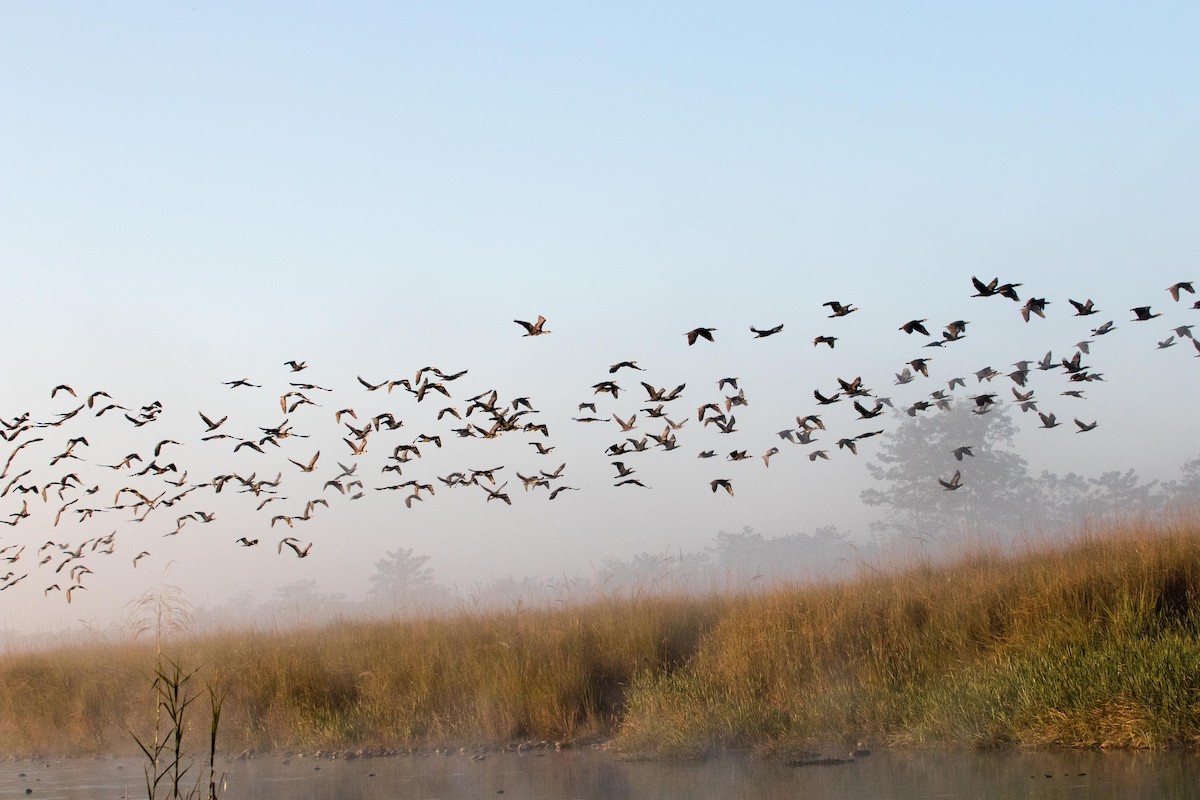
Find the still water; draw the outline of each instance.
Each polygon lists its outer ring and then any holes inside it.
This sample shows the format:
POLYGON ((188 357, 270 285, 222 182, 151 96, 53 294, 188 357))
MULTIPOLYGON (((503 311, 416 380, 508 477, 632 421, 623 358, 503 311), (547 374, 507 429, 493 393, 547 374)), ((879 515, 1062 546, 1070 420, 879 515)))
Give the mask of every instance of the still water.
MULTIPOLYGON (((1089 752, 1043 753, 876 753, 849 763, 794 766, 732 753, 700 762, 627 761, 596 750, 492 754, 477 760, 465 755, 435 756, 400 756, 352 760, 329 760, 273 755, 225 764, 226 796, 231 800, 397 800, 405 798, 518 798, 522 800, 620 799, 704 800, 830 798, 851 800, 937 798, 1026 798, 1042 800, 1101 798, 1145 800, 1200 797, 1200 757, 1175 753, 1111 753, 1089 752)), ((36 800, 112 800, 146 797, 141 762, 129 759, 0 762, 0 799, 26 797, 36 800)))

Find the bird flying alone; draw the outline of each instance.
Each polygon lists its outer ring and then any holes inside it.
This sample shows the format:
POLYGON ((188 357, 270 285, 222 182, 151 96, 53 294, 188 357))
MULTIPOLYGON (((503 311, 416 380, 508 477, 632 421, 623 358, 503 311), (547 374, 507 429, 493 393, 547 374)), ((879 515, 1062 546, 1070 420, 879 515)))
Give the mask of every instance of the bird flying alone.
POLYGON ((718 329, 714 328, 699 327, 684 334, 687 338, 689 346, 693 346, 700 337, 712 342, 714 341, 713 333, 718 329))
POLYGON ((526 329, 524 336, 537 336, 551 333, 551 331, 544 329, 544 325, 547 319, 543 316, 539 315, 536 322, 532 323, 520 320, 514 320, 515 323, 520 325, 526 329))

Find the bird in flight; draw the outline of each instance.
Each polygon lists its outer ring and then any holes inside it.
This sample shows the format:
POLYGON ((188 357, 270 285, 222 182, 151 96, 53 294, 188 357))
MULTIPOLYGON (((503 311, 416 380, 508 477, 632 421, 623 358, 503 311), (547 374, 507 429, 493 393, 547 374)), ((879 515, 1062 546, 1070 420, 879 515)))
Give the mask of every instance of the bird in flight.
POLYGON ((710 482, 711 492, 716 493, 719 488, 724 488, 730 496, 734 495, 732 484, 729 479, 715 479, 710 482))
POLYGON ((1076 316, 1085 316, 1098 313, 1099 309, 1095 309, 1093 300, 1089 299, 1085 302, 1081 303, 1072 299, 1068 301, 1076 310, 1076 316))
POLYGON ((551 333, 551 331, 545 330, 544 327, 546 320, 544 316, 539 315, 535 323, 519 320, 514 320, 515 323, 520 325, 526 329, 524 336, 537 336, 551 333))
POLYGON ((764 338, 778 333, 782 331, 784 326, 782 323, 776 326, 768 329, 759 329, 752 326, 750 327, 750 331, 754 333, 756 338, 764 338))
POLYGON ((703 338, 713 343, 714 339, 712 335, 717 329, 715 328, 699 327, 684 334, 687 338, 689 347, 694 345, 699 338, 703 338))
POLYGON ((962 487, 960 470, 955 472, 949 481, 945 480, 939 478, 939 483, 948 491, 956 490, 962 487))
POLYGON ((1195 290, 1192 282, 1188 281, 1183 282, 1178 282, 1167 289, 1174 301, 1178 302, 1180 297, 1181 290, 1185 291, 1191 294, 1195 294, 1195 290))
POLYGON ((837 301, 830 301, 822 304, 822 305, 831 309, 831 313, 829 318, 840 317, 845 316, 859 309, 849 304, 844 305, 837 301))
POLYGON ((1151 313, 1151 306, 1143 306, 1130 309, 1135 313, 1135 319, 1132 321, 1146 321, 1161 316, 1161 313, 1151 313))

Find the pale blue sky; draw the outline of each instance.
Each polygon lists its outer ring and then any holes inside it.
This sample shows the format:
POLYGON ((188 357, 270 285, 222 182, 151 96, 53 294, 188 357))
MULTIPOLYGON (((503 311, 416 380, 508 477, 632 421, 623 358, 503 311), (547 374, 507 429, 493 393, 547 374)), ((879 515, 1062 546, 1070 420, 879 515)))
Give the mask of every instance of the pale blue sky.
MULTIPOLYGON (((567 419, 613 361, 638 358, 655 384, 689 382, 688 406, 714 397, 716 377, 738 373, 750 380, 743 446, 762 453, 774 431, 811 409, 810 390, 859 373, 884 390, 914 348, 894 329, 911 316, 976 323, 960 371, 1068 349, 1087 332, 1065 301, 1091 295, 1129 334, 1104 357, 1110 382, 1093 394, 1104 432, 1078 457, 1024 443, 1035 469, 1135 468, 1167 478, 1195 451, 1195 419, 1169 420, 1200 388, 1190 352, 1151 352, 1164 334, 1123 324, 1132 305, 1154 304, 1176 322, 1193 321, 1163 290, 1196 274, 1200 211, 1200 13, 1193 4, 491 4, 220 4, 192 3, 0 3, 0 263, 7 302, 0 327, 8 344, 0 417, 64 409, 48 390, 61 381, 167 403, 175 438, 197 437, 195 407, 273 424, 278 392, 254 402, 219 385, 238 376, 285 384, 284 359, 308 359, 312 378, 365 405, 354 377, 402 377, 427 364, 471 371, 461 390, 530 394, 558 421, 554 432, 581 492, 503 512, 450 496, 406 516, 398 497, 335 511, 303 536, 325 560, 283 561, 271 552, 234 551, 235 528, 167 539, 132 530, 122 552, 155 551, 135 574, 123 558, 120 586, 96 575, 86 606, 41 601, 41 585, 3 602, 0 625, 23 628, 28 617, 109 620, 129 593, 175 558, 179 582, 227 590, 319 574, 329 589, 355 593, 383 550, 414 546, 446 581, 484 580, 490 571, 555 573, 642 550, 702 547, 720 528, 783 535, 837 521, 861 533, 867 517, 855 502, 865 476, 860 464, 831 464, 829 486, 798 453, 741 482, 733 504, 685 489, 716 476, 694 464, 692 430, 684 469, 646 462, 657 488, 644 496, 613 495, 604 448, 615 435, 585 431, 567 419), (971 274, 1025 283, 1025 292, 1053 300, 1044 326, 1022 324, 1014 308, 969 300, 971 274), (717 347, 687 349, 681 333, 700 324, 719 328, 717 347), (525 340, 511 320, 547 315, 553 336, 525 340), (836 299, 860 305, 860 314, 828 322, 820 303, 836 299), (836 353, 813 352, 811 337, 832 331, 844 336, 836 353), (782 323, 786 334, 754 343, 745 329, 782 323)), ((0 543, 59 535, 31 519, 0 543)), ((467 441, 445 470, 492 454, 467 441)), ((125 430, 96 430, 120 450, 125 430)))

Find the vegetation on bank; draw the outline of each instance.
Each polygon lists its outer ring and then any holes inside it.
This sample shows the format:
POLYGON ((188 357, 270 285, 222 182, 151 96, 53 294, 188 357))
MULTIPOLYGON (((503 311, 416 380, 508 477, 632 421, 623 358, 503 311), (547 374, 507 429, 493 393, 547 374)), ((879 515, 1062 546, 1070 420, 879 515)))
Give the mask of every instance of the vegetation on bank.
MULTIPOLYGON (((628 751, 681 755, 737 745, 790 751, 820 741, 890 746, 948 744, 979 746, 1196 747, 1200 734, 1200 514, 1084 531, 1066 544, 1011 554, 977 551, 944 564, 862 565, 858 578, 830 584, 778 587, 757 594, 613 599, 572 607, 464 613, 410 620, 351 622, 306 631, 247 631, 167 640, 162 650, 222 691, 221 746, 225 749, 422 748, 449 743, 608 739, 628 751)), ((153 722, 154 643, 99 644, 0 656, 0 751, 11 754, 62 752, 128 752, 153 722)))

